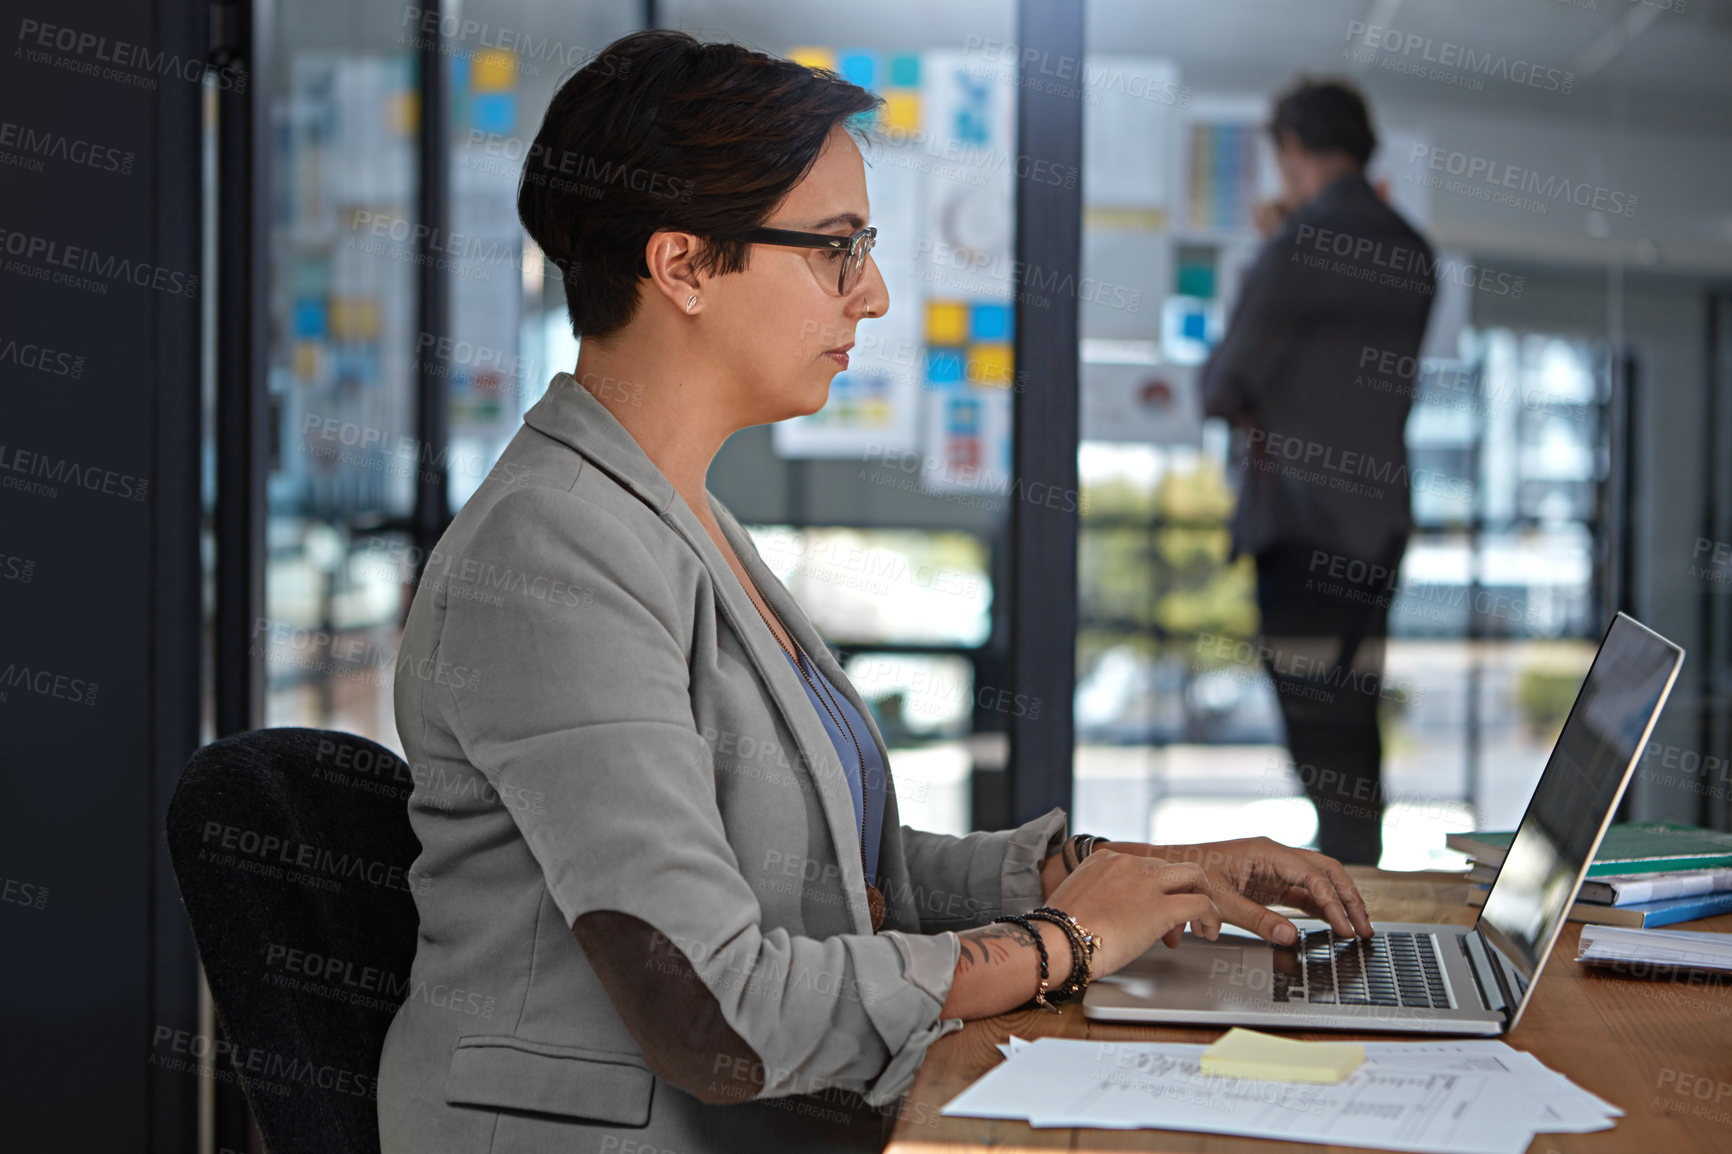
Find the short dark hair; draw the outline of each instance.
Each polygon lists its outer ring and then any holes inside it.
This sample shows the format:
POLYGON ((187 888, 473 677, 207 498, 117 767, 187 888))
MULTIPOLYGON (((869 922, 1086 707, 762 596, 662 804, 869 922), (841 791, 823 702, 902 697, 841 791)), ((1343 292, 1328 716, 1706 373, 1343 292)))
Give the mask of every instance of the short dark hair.
MULTIPOLYGON (((677 30, 651 28, 615 40, 558 88, 526 158, 517 198, 519 220, 546 256, 561 270, 574 335, 604 337, 623 328, 636 314, 638 281, 650 274, 642 252, 656 230, 676 227, 709 238, 735 237, 763 224, 811 168, 837 123, 866 141, 857 119, 884 104, 884 99, 825 68, 807 66, 727 42, 703 43, 677 30)), ((716 239, 701 244, 694 267, 717 276, 744 270, 750 246, 740 240, 716 239)))
POLYGON ((1344 152, 1363 168, 1376 148, 1377 138, 1371 126, 1367 106, 1359 91, 1349 83, 1335 79, 1313 80, 1302 76, 1277 102, 1269 128, 1278 146, 1284 134, 1290 135, 1300 147, 1312 153, 1344 152))

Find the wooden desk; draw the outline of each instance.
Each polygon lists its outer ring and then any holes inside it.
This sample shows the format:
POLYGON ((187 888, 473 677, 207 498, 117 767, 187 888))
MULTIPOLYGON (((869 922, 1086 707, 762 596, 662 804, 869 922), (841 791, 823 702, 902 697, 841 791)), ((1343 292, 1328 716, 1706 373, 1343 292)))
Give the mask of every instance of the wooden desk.
MULTIPOLYGON (((1625 1111, 1613 1129, 1591 1134, 1540 1134, 1530 1147, 1530 1154, 1640 1152, 1644 1154, 1721 1154, 1732 1149, 1732 986, 1626 978, 1579 966, 1574 960, 1581 926, 1570 922, 1561 936, 1521 1023, 1505 1040, 1625 1111)), ((1212 1042, 1224 1031, 1210 1027, 1129 1026, 1090 1022, 1074 1004, 1057 1015, 1034 1009, 970 1023, 932 1046, 900 1114, 887 1154, 959 1154, 964 1151, 1074 1150, 1205 1152, 1212 1154, 1287 1154, 1302 1151, 1361 1149, 1178 1131, 1036 1130, 1020 1122, 944 1117, 938 1110, 1002 1059, 995 1047, 1013 1033, 1023 1037, 1054 1036, 1122 1041, 1212 1042)), ((1472 924, 1477 912, 1465 905, 1466 885, 1461 874, 1405 874, 1350 867, 1374 920, 1472 924)), ((1313 1039, 1396 1040, 1403 1036, 1317 1031, 1296 1036, 1313 1039)), ((1732 914, 1679 927, 1732 933, 1732 914)))

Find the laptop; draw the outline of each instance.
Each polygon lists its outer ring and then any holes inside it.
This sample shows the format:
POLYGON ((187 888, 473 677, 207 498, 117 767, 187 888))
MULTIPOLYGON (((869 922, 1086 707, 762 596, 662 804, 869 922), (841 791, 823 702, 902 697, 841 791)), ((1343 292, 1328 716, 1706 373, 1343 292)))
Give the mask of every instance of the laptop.
POLYGON ((1377 922, 1373 939, 1337 938, 1320 919, 1294 919, 1301 936, 1293 947, 1279 947, 1225 926, 1217 942, 1185 933, 1177 950, 1158 944, 1120 971, 1092 983, 1084 997, 1084 1016, 1099 1020, 1497 1036, 1516 1026, 1680 670, 1685 651, 1621 612, 1609 627, 1474 926, 1377 922))

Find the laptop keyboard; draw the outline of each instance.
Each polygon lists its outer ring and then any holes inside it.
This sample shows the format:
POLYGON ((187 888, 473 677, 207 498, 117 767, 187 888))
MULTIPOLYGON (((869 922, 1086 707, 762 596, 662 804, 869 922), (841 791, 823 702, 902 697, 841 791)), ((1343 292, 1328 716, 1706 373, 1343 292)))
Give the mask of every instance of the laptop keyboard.
POLYGON ((1307 1002, 1311 1004, 1367 1005, 1449 1009, 1450 1003, 1432 933, 1379 932, 1369 939, 1336 937, 1330 929, 1302 932, 1294 947, 1277 948, 1272 997, 1275 1002, 1307 1002))

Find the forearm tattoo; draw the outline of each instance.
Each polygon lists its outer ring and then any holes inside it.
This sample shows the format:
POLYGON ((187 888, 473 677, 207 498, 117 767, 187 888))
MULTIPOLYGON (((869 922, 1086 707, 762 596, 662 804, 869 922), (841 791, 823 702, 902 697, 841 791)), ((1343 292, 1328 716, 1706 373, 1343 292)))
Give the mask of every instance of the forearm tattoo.
POLYGON ((995 961, 1004 962, 1011 958, 1014 947, 1024 947, 1030 950, 1035 949, 1035 941, 1030 932, 1015 923, 997 923, 965 930, 959 933, 960 954, 957 968, 958 972, 970 969, 976 962, 985 967, 995 961))

